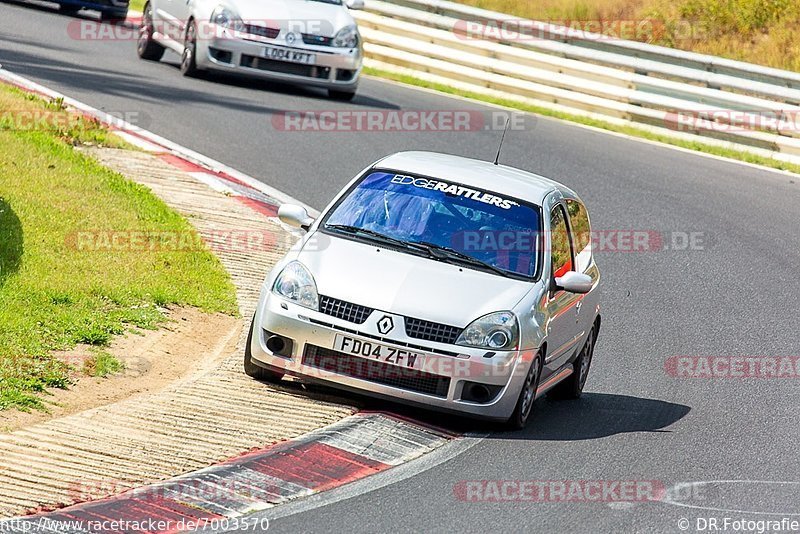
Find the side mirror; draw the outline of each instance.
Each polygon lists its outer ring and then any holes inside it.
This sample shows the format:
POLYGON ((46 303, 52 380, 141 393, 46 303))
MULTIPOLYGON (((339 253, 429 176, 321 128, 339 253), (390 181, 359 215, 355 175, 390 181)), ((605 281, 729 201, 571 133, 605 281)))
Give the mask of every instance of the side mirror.
POLYGON ((303 207, 291 204, 284 204, 279 207, 278 214, 279 220, 290 226, 303 229, 307 231, 314 221, 314 220, 303 207))
POLYGON ((556 287, 565 291, 572 293, 585 294, 592 290, 593 283, 592 278, 588 275, 573 271, 569 271, 562 276, 555 279, 556 287))
POLYGON ((362 10, 365 8, 365 4, 364 0, 346 0, 345 5, 351 10, 362 10))

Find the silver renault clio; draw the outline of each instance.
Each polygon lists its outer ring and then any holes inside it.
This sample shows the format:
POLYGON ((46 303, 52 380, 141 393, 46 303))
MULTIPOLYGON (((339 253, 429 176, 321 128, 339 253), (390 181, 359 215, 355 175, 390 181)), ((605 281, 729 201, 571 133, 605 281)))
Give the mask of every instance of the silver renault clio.
POLYGON ((514 168, 466 158, 427 152, 403 152, 386 157, 361 172, 315 220, 300 206, 284 205, 278 210, 281 221, 306 232, 265 279, 244 355, 245 373, 260 380, 277 381, 285 375, 426 408, 505 422, 522 429, 529 419, 535 399, 545 393, 562 398, 579 398, 586 380, 600 326, 599 272, 592 253, 590 222, 586 208, 574 192, 557 182, 514 168))
POLYGON ((333 99, 350 100, 355 96, 362 67, 362 41, 355 21, 349 11, 364 8, 363 0, 147 0, 144 6, 136 50, 142 59, 156 61, 161 59, 166 49, 172 49, 181 56, 181 72, 187 76, 195 76, 199 71, 210 70, 325 88, 333 99))

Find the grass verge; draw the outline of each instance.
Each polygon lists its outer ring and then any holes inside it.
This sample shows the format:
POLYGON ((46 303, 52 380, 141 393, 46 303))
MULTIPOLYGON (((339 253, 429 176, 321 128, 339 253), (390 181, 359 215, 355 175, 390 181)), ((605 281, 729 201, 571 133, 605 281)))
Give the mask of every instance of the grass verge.
POLYGON ((456 0, 457 2, 514 15, 521 18, 549 21, 570 26, 576 29, 596 32, 599 25, 610 36, 734 59, 794 71, 800 70, 800 36, 796 30, 800 22, 800 3, 795 0, 539 0, 535 1, 511 0, 456 0))
POLYGON ((425 88, 452 95, 487 103, 569 121, 610 131, 663 143, 691 150, 746 162, 771 168, 800 174, 800 165, 773 159, 750 153, 707 144, 700 141, 690 141, 652 132, 632 126, 620 125, 579 115, 566 113, 539 106, 522 103, 514 100, 494 97, 475 92, 461 90, 447 85, 423 80, 412 76, 369 67, 364 67, 364 73, 370 75, 414 86, 425 88))
POLYGON ((107 130, 100 122, 93 118, 67 112, 62 98, 46 100, 38 96, 4 84, 0 84, 0 131, 21 132, 37 132, 46 133, 70 145, 99 146, 137 150, 133 146, 107 130))
MULTIPOLYGON (((126 235, 196 235, 190 224, 151 193, 148 189, 129 181, 74 149, 73 145, 90 144, 119 147, 125 144, 94 122, 69 118, 59 102, 44 102, 8 86, 0 85, 0 334, 0 409, 46 409, 41 396, 50 387, 66 388, 69 384, 69 366, 52 356, 51 351, 68 349, 81 342, 100 347, 130 328, 156 328, 166 320, 162 309, 170 305, 194 306, 209 312, 237 313, 235 290, 221 263, 205 249, 186 251, 159 249, 147 252, 82 250, 76 245, 75 234, 105 232, 126 235), (47 120, 31 121, 30 117, 46 116, 47 120)), ((98 361, 96 368, 105 371, 114 368, 110 361, 98 361)))

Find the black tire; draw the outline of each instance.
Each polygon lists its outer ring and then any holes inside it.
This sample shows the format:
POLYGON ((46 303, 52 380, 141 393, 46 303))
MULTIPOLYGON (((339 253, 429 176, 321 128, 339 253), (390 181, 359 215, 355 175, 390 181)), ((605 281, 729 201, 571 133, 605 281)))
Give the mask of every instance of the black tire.
POLYGON ((330 88, 328 91, 329 98, 340 101, 352 101, 356 95, 355 91, 352 92, 335 90, 330 88))
POLYGON ((153 31, 152 8, 149 2, 144 7, 142 18, 142 22, 139 31, 139 35, 137 43, 137 52, 139 57, 144 60, 153 61, 158 61, 164 56, 165 48, 153 40, 153 31))
POLYGON ((125 9, 115 10, 102 11, 100 17, 101 21, 108 22, 124 22, 127 18, 127 13, 128 11, 126 7, 125 9))
POLYGON ((528 423, 534 410, 536 390, 538 387, 541 375, 542 365, 542 360, 541 353, 537 353, 536 357, 530 366, 513 414, 507 421, 507 427, 513 430, 523 430, 528 423))
POLYGON ((548 397, 559 400, 572 399, 576 399, 580 398, 588 375, 593 355, 594 348, 596 341, 597 329, 595 325, 590 331, 587 339, 577 358, 573 363, 573 373, 566 379, 561 382, 548 392, 548 397))
POLYGON ((196 25, 194 20, 190 20, 187 26, 184 41, 184 50, 181 57, 180 71, 183 75, 189 77, 196 77, 199 72, 196 62, 196 25))
POLYGON ((255 379, 268 382, 275 383, 279 382, 283 378, 283 374, 266 369, 252 362, 252 354, 250 344, 253 336, 254 328, 254 317, 251 323, 247 340, 245 345, 244 356, 244 370, 247 375, 255 379))

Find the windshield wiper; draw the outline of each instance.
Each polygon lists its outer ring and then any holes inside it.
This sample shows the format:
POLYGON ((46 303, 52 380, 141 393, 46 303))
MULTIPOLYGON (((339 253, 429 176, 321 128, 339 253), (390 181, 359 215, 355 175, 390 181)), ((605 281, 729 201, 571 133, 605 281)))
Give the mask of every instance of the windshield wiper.
POLYGON ((372 230, 350 225, 334 224, 330 225, 326 224, 323 228, 333 230, 353 235, 363 234, 370 237, 373 241, 378 241, 400 247, 406 249, 413 249, 420 250, 422 247, 415 247, 413 243, 401 240, 372 230))
POLYGON ((350 225, 335 224, 323 226, 324 228, 354 235, 362 234, 368 236, 371 240, 381 242, 409 250, 413 250, 426 253, 432 258, 451 262, 455 261, 493 272, 502 276, 509 277, 511 273, 505 270, 451 248, 429 242, 411 242, 392 237, 372 230, 350 225))
POLYGON ((415 242, 412 244, 425 247, 432 256, 438 259, 449 260, 454 260, 487 270, 491 271, 502 276, 508 277, 511 273, 510 272, 451 248, 433 243, 429 242, 415 242))

